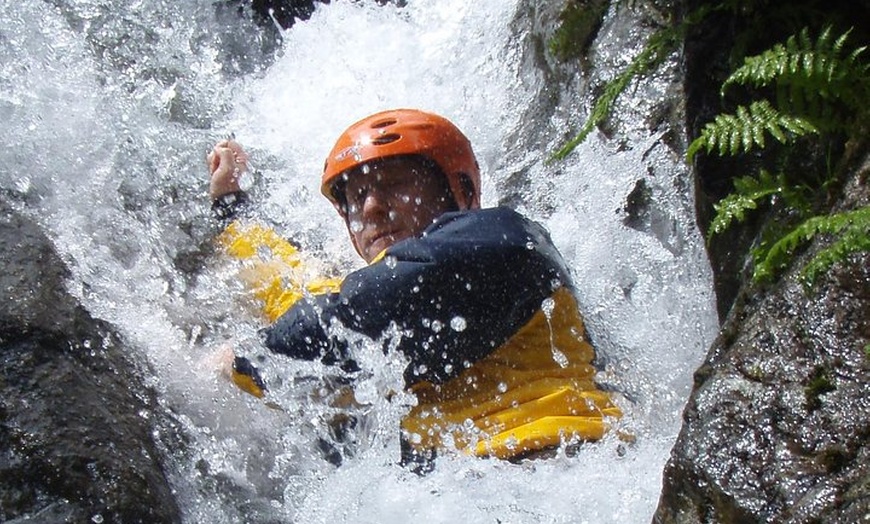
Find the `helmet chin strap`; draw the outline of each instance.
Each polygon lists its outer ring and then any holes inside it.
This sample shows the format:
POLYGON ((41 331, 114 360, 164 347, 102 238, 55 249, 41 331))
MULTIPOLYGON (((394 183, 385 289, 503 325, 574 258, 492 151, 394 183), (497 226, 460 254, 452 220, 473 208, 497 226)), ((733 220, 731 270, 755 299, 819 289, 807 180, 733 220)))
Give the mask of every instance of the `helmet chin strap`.
POLYGON ((355 238, 350 229, 350 225, 346 221, 349 237, 350 235, 351 242, 357 252, 367 263, 369 262, 356 241, 355 238))
POLYGON ((462 195, 454 195, 454 199, 460 211, 466 211, 470 209, 474 209, 479 207, 479 202, 475 207, 475 203, 473 195, 463 193, 462 195))

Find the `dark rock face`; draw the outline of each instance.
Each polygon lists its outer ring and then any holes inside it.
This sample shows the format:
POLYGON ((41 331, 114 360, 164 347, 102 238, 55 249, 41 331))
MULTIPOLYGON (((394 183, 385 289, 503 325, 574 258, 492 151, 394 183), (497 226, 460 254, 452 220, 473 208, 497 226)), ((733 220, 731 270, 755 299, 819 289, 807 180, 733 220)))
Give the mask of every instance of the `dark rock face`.
MULTIPOLYGON (((277 23, 282 29, 287 29, 293 26, 297 20, 308 20, 313 14, 318 3, 329 4, 331 0, 226 0, 230 5, 234 5, 243 11, 248 6, 254 14, 256 22, 263 27, 270 27, 277 23)), ((406 4, 406 0, 373 0, 380 5, 391 4, 401 7, 406 4)))
POLYGON ((293 26, 297 20, 308 20, 314 12, 316 3, 329 3, 329 0, 227 0, 228 4, 237 7, 240 12, 248 6, 254 14, 256 22, 263 27, 270 27, 277 23, 282 29, 287 29, 293 26))
MULTIPOLYGON (((866 393, 870 372, 870 254, 862 253, 835 267, 807 292, 795 279, 802 259, 769 290, 744 286, 718 338, 695 377, 696 386, 684 415, 684 425, 665 472, 663 492, 654 521, 662 523, 741 522, 865 522, 870 516, 870 398, 866 393)), ((870 175, 870 155, 864 152, 863 163, 846 188, 843 208, 870 204, 867 180, 870 175)), ((816 243, 803 258, 822 247, 816 243)))
MULTIPOLYGON (((870 399, 866 393, 870 370, 870 256, 865 252, 835 266, 808 291, 798 283, 797 275, 804 263, 831 240, 819 237, 772 286, 752 286, 746 264, 749 251, 771 210, 761 210, 750 219, 714 238, 709 249, 722 331, 708 353, 705 364, 695 373, 695 387, 684 414, 684 424, 664 474, 662 495, 653 521, 658 523, 831 522, 864 522, 870 519, 870 467, 868 463, 870 432, 870 399)), ((723 108, 718 88, 735 65, 729 63, 729 51, 742 41, 735 36, 746 29, 747 20, 718 13, 688 34, 685 44, 687 125, 693 136, 723 108)), ((731 191, 733 178, 754 171, 748 160, 701 157, 695 163, 697 216, 703 230, 713 218, 712 204, 731 191)), ((870 175, 870 151, 865 140, 861 146, 852 143, 844 171, 845 187, 836 189, 836 211, 870 204, 867 182, 870 175)), ((867 2, 845 4, 837 1, 823 5, 824 19, 866 28, 867 2)), ((770 21, 762 31, 753 31, 757 53, 796 30, 770 21)), ((820 8, 820 3, 810 0, 788 6, 808 10, 820 8)), ((699 8, 704 2, 686 1, 687 12, 699 8)), ((858 41, 866 41, 866 33, 859 29, 858 41)))
POLYGON ((162 469, 161 454, 153 437, 155 420, 160 420, 152 394, 142 383, 143 374, 126 354, 109 326, 92 318, 64 289, 65 267, 35 222, 17 213, 0 197, 0 294, 0 451, 0 517, 1 521, 61 522, 180 522, 180 513, 162 469))

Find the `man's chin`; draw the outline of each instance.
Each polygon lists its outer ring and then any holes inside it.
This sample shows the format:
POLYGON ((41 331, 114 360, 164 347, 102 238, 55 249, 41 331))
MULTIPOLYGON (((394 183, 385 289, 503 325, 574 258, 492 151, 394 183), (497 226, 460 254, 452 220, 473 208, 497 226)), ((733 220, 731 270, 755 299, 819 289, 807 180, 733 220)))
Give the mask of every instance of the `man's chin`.
POLYGON ((387 235, 378 238, 369 245, 366 251, 370 261, 376 258, 385 250, 404 238, 405 237, 396 237, 392 235, 387 235))

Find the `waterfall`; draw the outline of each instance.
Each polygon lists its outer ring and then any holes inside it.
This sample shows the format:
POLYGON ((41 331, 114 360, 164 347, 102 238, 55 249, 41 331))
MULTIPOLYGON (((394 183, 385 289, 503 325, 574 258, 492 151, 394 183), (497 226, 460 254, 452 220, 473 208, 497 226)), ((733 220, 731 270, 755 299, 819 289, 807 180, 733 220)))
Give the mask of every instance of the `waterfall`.
MULTIPOLYGON (((681 131, 649 124, 672 91, 677 65, 674 58, 630 88, 617 105, 612 134, 595 133, 563 162, 547 162, 552 151, 579 126, 590 106, 574 79, 558 83, 536 30, 554 24, 555 9, 530 0, 408 0, 406 7, 336 0, 284 33, 272 59, 270 35, 213 0, 23 0, 0 0, 0 115, 8 131, 1 155, 0 186, 26 214, 36 217, 72 270, 68 288, 94 316, 116 325, 131 350, 154 370, 148 380, 189 438, 188 450, 164 449, 172 457, 171 479, 188 522, 648 522, 657 503, 664 463, 676 437, 692 377, 717 329, 711 274, 695 219, 692 176, 668 134, 681 131), (247 354, 264 356, 256 344, 258 321, 226 267, 204 248, 212 234, 204 158, 211 145, 231 133, 249 149, 256 173, 243 180, 256 200, 258 217, 301 245, 326 270, 348 271, 360 266, 341 221, 318 191, 319 171, 332 142, 347 125, 374 111, 396 107, 415 107, 440 113, 454 121, 471 138, 483 172, 483 206, 507 203, 546 226, 571 267, 591 336, 602 357, 601 381, 622 392, 621 433, 581 447, 577 455, 519 463, 445 456, 434 472, 421 478, 397 466, 399 419, 408 399, 387 401, 384 391, 401 389, 401 369, 377 351, 365 358, 370 374, 358 394, 369 401, 356 450, 338 469, 324 460, 314 444, 333 411, 312 401, 332 372, 319 365, 269 358, 262 369, 275 381, 275 408, 237 391, 213 370, 213 351, 228 341, 247 354), (640 193, 646 203, 635 213, 626 202, 640 193)), ((613 77, 640 50, 645 34, 630 7, 613 5, 594 44, 597 78, 613 77)))

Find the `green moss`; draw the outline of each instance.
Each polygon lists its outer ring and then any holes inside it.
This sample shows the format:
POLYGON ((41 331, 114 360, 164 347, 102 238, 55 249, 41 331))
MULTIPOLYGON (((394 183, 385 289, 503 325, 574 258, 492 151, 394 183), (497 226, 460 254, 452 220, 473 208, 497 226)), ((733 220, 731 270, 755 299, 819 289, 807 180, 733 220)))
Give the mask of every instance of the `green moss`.
POLYGON ((548 47, 552 55, 558 60, 564 62, 583 56, 596 35, 609 4, 608 0, 581 0, 569 2, 559 17, 560 23, 554 34, 548 43, 548 47))
POLYGON ((805 386, 804 390, 807 403, 810 410, 818 409, 821 405, 820 396, 827 393, 834 391, 836 387, 831 379, 829 371, 823 366, 817 366, 814 371, 813 375, 810 379, 809 383, 805 386))

